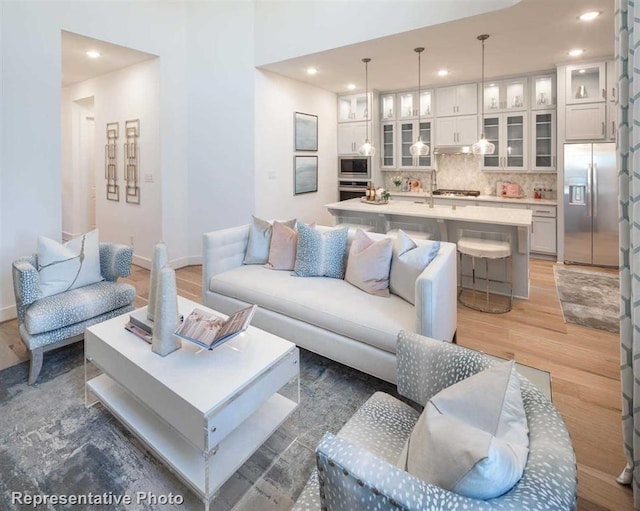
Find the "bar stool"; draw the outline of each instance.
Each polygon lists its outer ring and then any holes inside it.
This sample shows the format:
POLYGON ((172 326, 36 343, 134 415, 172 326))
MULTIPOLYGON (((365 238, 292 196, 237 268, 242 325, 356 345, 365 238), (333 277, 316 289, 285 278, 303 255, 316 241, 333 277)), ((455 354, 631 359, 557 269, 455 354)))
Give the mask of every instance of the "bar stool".
MULTIPOLYGON (((509 241, 482 238, 463 235, 457 242, 457 251, 459 255, 460 281, 458 296, 458 301, 465 306, 482 312, 497 313, 505 313, 511 310, 513 298, 511 245, 509 241), (493 279, 489 277, 489 261, 504 260, 505 280, 493 279), (495 283, 507 286, 508 290, 508 300, 503 299, 494 293, 489 292, 490 283, 495 283), (478 277, 476 273, 476 259, 484 260, 485 272, 484 277, 478 277), (483 299, 477 300, 477 280, 485 280, 485 290, 481 295, 483 299), (471 274, 465 274, 463 268, 464 257, 469 257, 471 261, 471 274), (464 277, 472 277, 472 287, 470 293, 462 286, 464 277)), ((501 233, 484 233, 489 236, 497 237, 501 233)))

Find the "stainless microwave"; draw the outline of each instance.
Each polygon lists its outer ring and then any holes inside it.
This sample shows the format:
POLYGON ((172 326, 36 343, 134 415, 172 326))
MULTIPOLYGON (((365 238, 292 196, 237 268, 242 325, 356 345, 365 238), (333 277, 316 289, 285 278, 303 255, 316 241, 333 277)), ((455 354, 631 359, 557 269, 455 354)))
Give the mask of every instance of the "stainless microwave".
POLYGON ((371 161, 370 157, 362 156, 343 156, 338 158, 338 177, 341 179, 371 179, 371 161))

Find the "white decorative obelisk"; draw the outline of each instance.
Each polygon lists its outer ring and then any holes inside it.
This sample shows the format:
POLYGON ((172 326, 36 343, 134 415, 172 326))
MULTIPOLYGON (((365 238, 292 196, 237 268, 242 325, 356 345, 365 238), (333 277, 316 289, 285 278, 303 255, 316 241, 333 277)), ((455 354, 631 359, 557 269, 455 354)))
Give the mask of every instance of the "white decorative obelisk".
POLYGON ((167 264, 168 258, 167 245, 161 241, 154 246, 154 247, 151 271, 150 276, 149 299, 147 310, 147 318, 153 322, 154 319, 157 289, 159 277, 159 273, 163 267, 167 264))
POLYGON ((175 271, 166 265, 160 271, 157 285, 154 316, 155 318, 153 329, 152 351, 164 357, 181 347, 181 340, 173 334, 178 324, 177 288, 176 284, 175 271))

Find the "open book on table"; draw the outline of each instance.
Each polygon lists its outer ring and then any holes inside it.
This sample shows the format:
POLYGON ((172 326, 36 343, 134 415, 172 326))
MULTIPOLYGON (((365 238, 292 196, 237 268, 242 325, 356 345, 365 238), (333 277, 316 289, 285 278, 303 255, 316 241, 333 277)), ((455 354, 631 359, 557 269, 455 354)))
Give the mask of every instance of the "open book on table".
POLYGON ((213 313, 196 308, 188 315, 175 331, 176 335, 209 350, 213 349, 246 330, 250 324, 253 316, 257 308, 257 304, 242 309, 234 313, 225 319, 213 313))

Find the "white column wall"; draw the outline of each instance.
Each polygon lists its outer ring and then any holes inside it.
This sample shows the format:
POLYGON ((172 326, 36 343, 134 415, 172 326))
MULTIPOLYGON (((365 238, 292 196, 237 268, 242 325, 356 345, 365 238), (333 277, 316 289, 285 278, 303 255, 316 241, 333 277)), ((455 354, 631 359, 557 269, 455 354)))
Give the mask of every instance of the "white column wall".
POLYGON ((307 223, 313 221, 325 225, 332 225, 333 221, 324 205, 338 200, 337 159, 337 104, 336 94, 273 73, 255 70, 256 91, 255 124, 256 150, 255 163, 256 214, 262 218, 289 219, 294 217, 307 223), (294 155, 318 155, 318 192, 294 195, 293 163, 294 155), (294 111, 318 116, 318 152, 294 152, 294 111))

